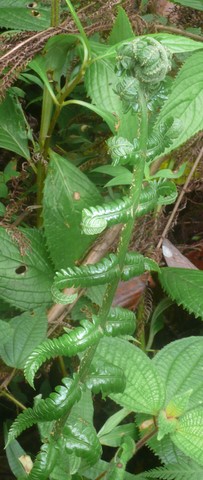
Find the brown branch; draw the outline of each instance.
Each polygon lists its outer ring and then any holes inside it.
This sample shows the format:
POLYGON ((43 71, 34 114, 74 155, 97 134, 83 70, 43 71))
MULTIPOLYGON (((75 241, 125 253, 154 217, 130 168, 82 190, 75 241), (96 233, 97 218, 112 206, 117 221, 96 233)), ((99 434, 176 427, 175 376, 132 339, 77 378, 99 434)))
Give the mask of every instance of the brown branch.
POLYGON ((174 27, 166 26, 159 24, 154 24, 153 26, 156 31, 165 31, 174 34, 181 35, 187 37, 188 37, 194 40, 203 42, 203 36, 186 31, 179 28, 174 27))

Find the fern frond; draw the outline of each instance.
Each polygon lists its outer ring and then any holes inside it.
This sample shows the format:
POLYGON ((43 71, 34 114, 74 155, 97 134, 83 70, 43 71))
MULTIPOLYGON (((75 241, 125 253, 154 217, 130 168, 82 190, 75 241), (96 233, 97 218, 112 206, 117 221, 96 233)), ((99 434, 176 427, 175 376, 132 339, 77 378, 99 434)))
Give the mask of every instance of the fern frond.
POLYGON ((14 439, 18 436, 26 429, 30 427, 40 421, 50 421, 59 419, 63 415, 72 407, 72 405, 80 399, 81 393, 80 387, 76 387, 71 379, 65 377, 62 381, 64 385, 57 386, 54 393, 53 391, 47 399, 41 399, 33 408, 29 408, 20 413, 12 425, 9 431, 8 438, 8 443, 14 439))
POLYGON ((142 191, 140 197, 140 202, 136 210, 135 214, 135 218, 138 218, 153 210, 156 206, 158 197, 157 196, 156 186, 155 182, 153 185, 151 182, 151 184, 145 187, 142 191))
POLYGON ((195 462, 191 460, 191 464, 183 463, 168 464, 163 467, 158 467, 147 472, 145 472, 146 476, 146 480, 150 479, 163 480, 199 480, 202 476, 202 467, 195 462))
POLYGON ((69 295, 60 291, 56 286, 54 283, 51 288, 52 298, 53 296, 53 301, 57 304, 67 305, 73 303, 77 298, 77 293, 72 293, 74 294, 69 295))
POLYGON ((113 225, 117 223, 123 223, 127 222, 129 218, 133 216, 133 207, 131 199, 127 197, 123 197, 123 198, 101 206, 91 207, 88 209, 83 209, 82 214, 82 229, 85 234, 90 235, 98 234, 102 232, 107 226, 113 225))
POLYGON ((134 276, 137 276, 142 274, 146 271, 155 271, 159 272, 160 270, 158 265, 154 260, 144 256, 136 252, 129 252, 131 253, 127 253, 125 260, 125 265, 124 267, 121 275, 121 279, 125 281, 128 280, 134 276))
POLYGON ((124 391, 126 383, 125 376, 123 370, 117 366, 107 362, 104 363, 103 358, 97 360, 93 362, 93 366, 91 367, 90 372, 85 381, 87 387, 92 390, 94 394, 101 392, 103 396, 109 395, 111 393, 121 393, 124 391))
POLYGON ((116 254, 111 254, 103 258, 102 261, 92 265, 86 265, 79 267, 69 268, 66 270, 63 269, 56 273, 54 280, 54 284, 57 288, 61 289, 74 286, 75 287, 87 287, 105 284, 120 276, 119 275, 118 260, 116 254))
POLYGON ((136 317, 134 313, 126 309, 119 307, 114 307, 116 308, 111 308, 105 326, 105 334, 108 335, 112 336, 125 335, 131 335, 134 333, 136 325, 136 317))
POLYGON ((90 322, 86 320, 81 321, 81 326, 76 328, 69 333, 67 333, 58 338, 48 339, 36 348, 29 357, 25 365, 24 371, 25 377, 32 387, 33 385, 33 380, 36 372, 42 364, 42 363, 51 358, 53 358, 59 355, 63 355, 69 357, 74 355, 85 350, 89 346, 94 344, 100 339, 103 334, 102 330, 98 328, 90 322))

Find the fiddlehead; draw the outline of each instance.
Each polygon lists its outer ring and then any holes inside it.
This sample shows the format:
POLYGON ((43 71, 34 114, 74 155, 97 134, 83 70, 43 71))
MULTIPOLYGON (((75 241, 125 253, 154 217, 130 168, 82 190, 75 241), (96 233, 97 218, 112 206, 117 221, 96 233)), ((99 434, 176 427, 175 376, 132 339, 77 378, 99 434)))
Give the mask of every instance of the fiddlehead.
POLYGON ((143 83, 148 85, 151 84, 157 84, 163 80, 168 72, 171 68, 171 59, 170 52, 159 42, 153 38, 146 37, 143 39, 136 39, 133 41, 122 45, 117 52, 117 62, 116 67, 118 75, 122 75, 124 71, 129 76, 133 76, 143 83))

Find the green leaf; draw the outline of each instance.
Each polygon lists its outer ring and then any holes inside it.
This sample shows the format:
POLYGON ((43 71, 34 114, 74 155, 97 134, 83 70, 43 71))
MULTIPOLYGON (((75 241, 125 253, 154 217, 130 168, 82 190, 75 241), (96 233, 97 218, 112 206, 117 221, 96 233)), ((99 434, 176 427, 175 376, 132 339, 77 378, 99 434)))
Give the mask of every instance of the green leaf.
POLYGON ((60 447, 55 440, 53 442, 51 438, 50 442, 42 445, 40 451, 37 456, 32 469, 29 475, 29 480, 46 480, 49 476, 53 469, 57 461, 59 455, 60 447))
POLYGON ((192 52, 199 49, 202 49, 202 43, 201 41, 197 41, 184 36, 171 34, 163 33, 159 33, 157 34, 152 34, 151 36, 159 41, 173 53, 177 53, 192 52))
POLYGON ((164 387, 161 382, 158 374, 149 358, 138 348, 124 340, 116 338, 105 338, 100 341, 98 351, 98 355, 102 357, 107 361, 117 366, 122 369, 126 377, 126 387, 123 393, 117 394, 110 394, 110 398, 120 405, 133 411, 138 412, 149 413, 155 415, 161 408, 164 402, 164 387))
POLYGON ((130 410, 125 408, 123 408, 117 412, 110 417, 109 417, 100 430, 98 434, 99 439, 100 437, 108 435, 111 431, 117 427, 120 422, 127 416, 130 414, 130 410))
POLYGON ((136 326, 136 318, 134 312, 132 312, 126 309, 118 307, 114 307, 116 308, 111 308, 107 319, 105 325, 105 334, 108 335, 112 336, 125 335, 131 335, 134 333, 136 326))
POLYGON ((5 322, 7 321, 0 320, 0 348, 1 350, 1 346, 9 341, 9 339, 12 335, 13 333, 13 329, 10 324, 11 323, 5 322))
POLYGON ((45 183, 43 205, 44 226, 47 242, 51 257, 57 269, 69 266, 73 266, 75 261, 81 258, 91 244, 94 238, 90 238, 81 233, 81 212, 84 207, 96 204, 101 198, 96 188, 84 174, 68 161, 54 152, 50 153, 51 161, 45 183))
POLYGON ((44 339, 46 335, 47 325, 47 320, 46 315, 44 309, 40 308, 30 312, 26 312, 12 319, 9 323, 12 332, 9 339, 5 344, 0 346, 0 355, 6 364, 12 367, 17 368, 23 368, 26 361, 28 357, 33 350, 33 348, 37 347, 44 339))
POLYGON ((108 39, 108 44, 113 45, 119 42, 126 40, 130 37, 134 36, 133 30, 127 15, 124 9, 120 6, 118 8, 118 14, 108 39))
POLYGON ((106 227, 118 223, 126 223, 128 219, 133 216, 133 211, 132 200, 127 196, 120 199, 112 202, 101 206, 96 204, 96 207, 84 208, 82 214, 82 226, 83 232, 87 235, 92 235, 101 233, 106 227))
POLYGON ((160 281, 163 288, 170 297, 175 300, 178 305, 182 305, 185 309, 192 313, 197 317, 201 317, 203 320, 203 272, 199 270, 194 270, 190 269, 169 267, 166 267, 161 269, 159 276, 160 281))
POLYGON ((26 228, 13 231, 0 227, 0 263, 1 267, 0 280, 0 298, 19 309, 26 310, 37 307, 50 305, 52 302, 51 289, 53 274, 49 259, 47 258, 47 254, 44 243, 44 238, 42 234, 39 230, 26 228))
POLYGON ((50 27, 50 15, 51 17, 50 9, 43 5, 43 2, 37 4, 30 7, 31 3, 27 2, 27 0, 1 0, 0 11, 0 27, 8 29, 11 29, 27 31, 38 31, 46 29, 50 27))
POLYGON ((94 428, 93 425, 89 424, 80 417, 76 422, 71 424, 67 423, 63 430, 63 433, 65 437, 65 442, 66 450, 70 453, 74 452, 78 456, 86 460, 87 464, 92 465, 97 462, 101 455, 101 446, 94 428))
POLYGON ((124 435, 126 435, 130 436, 135 439, 136 433, 136 427, 134 423, 131 423, 123 425, 114 428, 111 432, 105 435, 100 436, 100 443, 107 446, 114 447, 119 447, 121 444, 124 435))
MULTIPOLYGON (((86 477, 91 480, 95 480, 98 476, 103 474, 104 475, 105 473, 110 471, 111 467, 111 463, 108 463, 102 460, 99 460, 93 467, 86 469, 82 469, 82 474, 86 477)), ((125 472, 124 480, 141 480, 138 478, 133 474, 131 474, 127 472, 125 472)))
POLYGON ((168 118, 172 117, 180 120, 182 127, 180 133, 172 142, 170 146, 163 153, 167 153, 176 148, 185 142, 191 137, 203 128, 203 121, 201 113, 203 106, 203 90, 202 86, 203 80, 203 71, 199 67, 203 61, 203 52, 201 51, 195 53, 188 58, 181 69, 173 84, 172 91, 162 109, 158 118, 157 125, 159 126, 162 122, 166 122, 168 118))
MULTIPOLYGON (((0 105, 0 147, 5 149, 16 153, 29 161, 30 157, 28 147, 28 134, 26 124, 23 113, 22 108, 17 98, 11 94, 7 94, 6 98, 0 105)), ((0 16, 1 14, 1 6, 0 8, 0 16)))
POLYGON ((2 204, 4 203, 0 202, 0 217, 3 217, 5 213, 6 209, 6 207, 2 204))
POLYGON ((178 421, 177 427, 175 433, 171 434, 171 438, 175 445, 183 451, 187 455, 191 458, 195 460, 201 465, 203 465, 203 410, 202 406, 183 414, 178 421))
POLYGON ((191 7, 192 9, 196 9, 202 11, 203 11, 203 4, 202 0, 172 0, 172 2, 178 4, 182 5, 186 7, 191 7))
POLYGON ((152 361, 166 389, 166 397, 165 406, 167 406, 174 397, 185 393, 192 389, 193 391, 190 396, 188 405, 188 409, 195 408, 202 404, 203 393, 202 374, 203 350, 203 337, 190 337, 175 341, 166 346, 156 355, 152 361))
MULTIPOLYGON (((16 477, 20 477, 20 475, 22 479, 24 475, 26 478, 26 475, 25 471, 19 460, 19 456, 20 457, 27 454, 16 440, 13 440, 6 448, 6 454, 8 462, 12 472, 16 477)), ((4 431, 5 443, 7 443, 7 428, 5 424, 4 426, 4 431)))

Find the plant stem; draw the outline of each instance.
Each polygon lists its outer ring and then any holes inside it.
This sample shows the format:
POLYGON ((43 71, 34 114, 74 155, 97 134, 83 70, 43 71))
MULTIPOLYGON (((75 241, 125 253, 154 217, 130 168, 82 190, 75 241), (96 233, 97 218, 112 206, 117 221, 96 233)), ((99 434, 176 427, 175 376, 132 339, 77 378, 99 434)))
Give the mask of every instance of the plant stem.
POLYGON ((66 0, 66 2, 68 6, 73 19, 79 31, 89 53, 90 55, 90 51, 89 42, 87 36, 84 29, 76 12, 70 0, 66 0))
POLYGON ((58 26, 60 21, 60 0, 51 0, 51 26, 54 27, 58 26))
POLYGON ((27 408, 11 394, 7 391, 2 390, 0 394, 0 395, 5 397, 13 403, 22 410, 24 410, 27 408))

